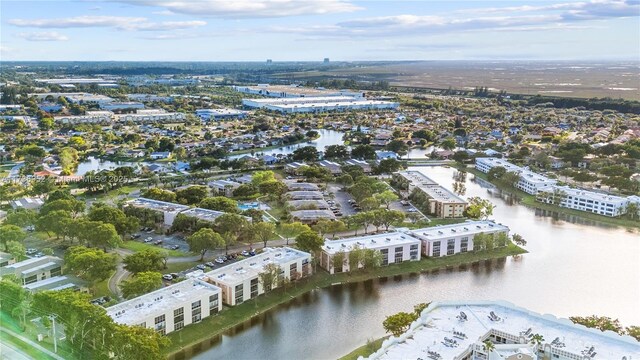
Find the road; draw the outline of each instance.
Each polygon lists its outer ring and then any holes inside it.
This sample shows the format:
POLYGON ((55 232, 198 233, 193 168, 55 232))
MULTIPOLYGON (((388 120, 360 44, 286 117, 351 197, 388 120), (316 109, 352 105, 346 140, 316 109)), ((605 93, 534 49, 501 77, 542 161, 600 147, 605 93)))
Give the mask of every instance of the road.
MULTIPOLYGON (((12 337, 16 338, 32 347, 56 360, 65 360, 61 357, 45 348, 33 341, 6 328, 0 327, 0 331, 4 332, 12 337)), ((27 356, 17 348, 13 347, 12 346, 12 350, 17 352, 16 355, 20 357, 13 357, 8 355, 5 358, 5 346, 8 344, 2 343, 1 359, 20 359, 26 356, 26 359, 31 359, 31 357, 27 356)))

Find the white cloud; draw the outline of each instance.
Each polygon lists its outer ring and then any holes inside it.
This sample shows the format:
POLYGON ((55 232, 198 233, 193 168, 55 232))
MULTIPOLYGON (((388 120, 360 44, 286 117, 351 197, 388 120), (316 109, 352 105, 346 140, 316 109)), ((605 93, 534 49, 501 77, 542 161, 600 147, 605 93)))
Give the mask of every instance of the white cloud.
POLYGON ((153 31, 172 30, 192 28, 206 25, 205 21, 196 20, 186 21, 152 22, 143 17, 96 16, 77 16, 77 17, 50 19, 10 19, 8 23, 15 26, 22 27, 51 28, 77 28, 100 27, 109 27, 121 30, 134 31, 153 31))
POLYGON ((66 41, 70 39, 67 36, 56 32, 32 32, 26 33, 18 33, 17 36, 26 40, 31 41, 66 41))
POLYGON ((162 7, 173 13, 224 18, 262 18, 283 17, 305 15, 320 15, 334 13, 353 12, 362 8, 351 3, 347 0, 324 0, 320 1, 304 0, 201 0, 197 1, 163 0, 111 0, 113 1, 122 2, 134 5, 162 7))

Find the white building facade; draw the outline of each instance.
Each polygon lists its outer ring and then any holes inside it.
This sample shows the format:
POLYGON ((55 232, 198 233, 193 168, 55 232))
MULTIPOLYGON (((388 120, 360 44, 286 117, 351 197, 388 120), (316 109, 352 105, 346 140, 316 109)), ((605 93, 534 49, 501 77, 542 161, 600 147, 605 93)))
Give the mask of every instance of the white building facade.
POLYGON ((489 234, 505 233, 508 237, 509 227, 489 221, 468 221, 463 223, 449 225, 430 227, 421 229, 409 230, 408 233, 421 240, 422 244, 422 255, 430 257, 438 257, 449 256, 474 250, 474 238, 478 233, 489 234))

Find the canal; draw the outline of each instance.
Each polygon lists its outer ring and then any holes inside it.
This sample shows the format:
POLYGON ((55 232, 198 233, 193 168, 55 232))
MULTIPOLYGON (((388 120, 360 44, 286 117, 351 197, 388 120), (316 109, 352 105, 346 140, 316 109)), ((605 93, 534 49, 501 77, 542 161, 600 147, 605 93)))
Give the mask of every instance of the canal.
MULTIPOLYGON (((383 336, 382 322, 385 316, 401 311, 410 311, 415 303, 439 300, 481 299, 497 299, 506 300, 538 312, 562 316, 598 314, 620 319, 624 325, 640 325, 640 233, 636 230, 614 227, 577 218, 566 219, 559 215, 519 205, 515 200, 481 180, 474 181, 472 174, 468 174, 465 184, 467 197, 478 196, 489 199, 497 206, 492 217, 498 222, 508 225, 514 233, 521 234, 528 242, 527 248, 530 253, 518 258, 508 258, 491 264, 426 274, 411 275, 317 290, 223 335, 196 349, 192 349, 181 356, 197 359, 334 359, 365 343, 369 339, 383 336)), ((448 188, 452 189, 454 169, 443 167, 422 167, 418 169, 448 188)))

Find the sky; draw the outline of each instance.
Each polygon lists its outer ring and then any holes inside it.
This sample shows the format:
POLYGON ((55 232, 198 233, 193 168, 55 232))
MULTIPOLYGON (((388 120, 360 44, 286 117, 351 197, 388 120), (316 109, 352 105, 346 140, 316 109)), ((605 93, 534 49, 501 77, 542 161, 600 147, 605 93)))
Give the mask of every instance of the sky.
POLYGON ((395 1, 321 0, 111 0, 34 1, 0 0, 0 60, 155 61, 319 61, 328 56, 332 61, 383 60, 640 60, 640 0, 622 0, 434 1, 429 0, 395 1))

